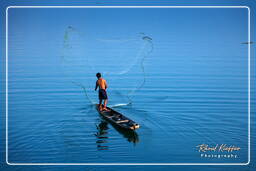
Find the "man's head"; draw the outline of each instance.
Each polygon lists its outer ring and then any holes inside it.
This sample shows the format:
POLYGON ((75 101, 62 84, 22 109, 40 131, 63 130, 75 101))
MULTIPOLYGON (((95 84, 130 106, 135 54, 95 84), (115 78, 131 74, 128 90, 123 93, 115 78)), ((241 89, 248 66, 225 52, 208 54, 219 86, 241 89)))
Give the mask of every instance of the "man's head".
POLYGON ((101 77, 101 73, 97 73, 96 76, 98 79, 101 77))

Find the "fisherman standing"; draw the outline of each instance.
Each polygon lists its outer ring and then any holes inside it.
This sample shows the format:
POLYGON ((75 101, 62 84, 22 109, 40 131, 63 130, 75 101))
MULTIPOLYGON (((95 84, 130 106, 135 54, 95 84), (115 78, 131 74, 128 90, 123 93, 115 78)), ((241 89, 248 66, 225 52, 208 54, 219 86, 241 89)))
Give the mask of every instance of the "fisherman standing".
POLYGON ((106 80, 101 77, 101 73, 97 73, 96 76, 98 80, 97 79, 96 83, 95 92, 99 86, 99 110, 102 111, 108 111, 107 107, 106 107, 108 100, 106 89, 107 89, 107 84, 106 80), (102 109, 102 102, 104 99, 104 105, 102 109))

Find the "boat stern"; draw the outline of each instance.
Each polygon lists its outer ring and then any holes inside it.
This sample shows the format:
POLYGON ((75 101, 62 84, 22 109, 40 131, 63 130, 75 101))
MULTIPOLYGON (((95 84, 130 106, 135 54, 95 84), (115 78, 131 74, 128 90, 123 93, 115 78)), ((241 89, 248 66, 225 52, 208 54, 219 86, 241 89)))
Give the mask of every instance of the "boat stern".
POLYGON ((141 127, 140 126, 140 125, 136 123, 131 127, 130 128, 130 129, 135 130, 141 127))

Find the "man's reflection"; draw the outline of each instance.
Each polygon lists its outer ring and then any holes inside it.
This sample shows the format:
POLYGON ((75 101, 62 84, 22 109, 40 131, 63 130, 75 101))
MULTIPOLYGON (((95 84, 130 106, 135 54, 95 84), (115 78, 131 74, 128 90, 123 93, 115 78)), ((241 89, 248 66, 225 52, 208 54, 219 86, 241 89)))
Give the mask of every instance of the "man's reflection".
POLYGON ((102 122, 98 125, 96 125, 97 131, 95 135, 97 138, 96 145, 97 143, 97 149, 100 150, 108 150, 108 146, 107 145, 106 146, 108 137, 107 134, 108 134, 107 130, 109 129, 108 127, 108 123, 104 121, 100 121, 102 122))

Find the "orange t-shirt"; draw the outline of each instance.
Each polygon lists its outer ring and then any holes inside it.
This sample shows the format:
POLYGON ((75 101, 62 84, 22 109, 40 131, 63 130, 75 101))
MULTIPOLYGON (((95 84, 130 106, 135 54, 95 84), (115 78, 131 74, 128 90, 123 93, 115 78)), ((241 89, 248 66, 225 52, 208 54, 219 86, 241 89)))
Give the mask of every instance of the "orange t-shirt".
POLYGON ((99 78, 97 81, 97 83, 100 89, 102 89, 106 90, 107 86, 106 80, 102 79, 104 78, 99 78))

